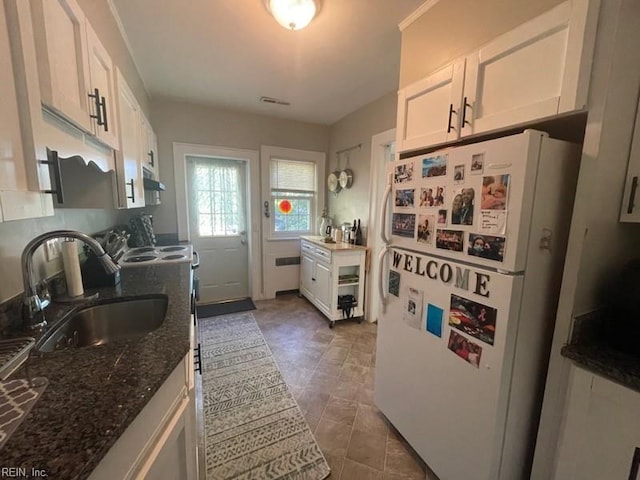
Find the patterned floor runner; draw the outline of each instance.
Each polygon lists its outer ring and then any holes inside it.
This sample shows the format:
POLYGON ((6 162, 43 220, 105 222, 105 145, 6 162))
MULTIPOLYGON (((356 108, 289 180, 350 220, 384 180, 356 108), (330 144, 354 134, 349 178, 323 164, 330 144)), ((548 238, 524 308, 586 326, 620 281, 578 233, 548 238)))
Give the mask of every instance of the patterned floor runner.
POLYGON ((329 468, 294 398, 288 389, 265 340, 251 312, 200 319, 199 336, 201 344, 203 369, 203 408, 205 429, 206 480, 255 479, 320 480, 329 476, 329 468))

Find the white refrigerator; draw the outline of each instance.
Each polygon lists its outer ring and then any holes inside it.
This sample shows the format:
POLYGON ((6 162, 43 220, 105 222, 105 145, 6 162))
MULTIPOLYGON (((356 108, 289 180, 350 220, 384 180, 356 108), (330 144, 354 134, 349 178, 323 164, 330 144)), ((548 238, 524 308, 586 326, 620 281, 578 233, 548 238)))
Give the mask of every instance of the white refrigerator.
POLYGON ((379 319, 376 360, 375 399, 379 408, 441 480, 514 480, 528 478, 534 447, 575 192, 580 155, 580 146, 550 138, 544 133, 528 129, 520 134, 446 149, 393 162, 381 215, 382 235, 387 247, 382 251, 379 285, 383 305, 379 319))

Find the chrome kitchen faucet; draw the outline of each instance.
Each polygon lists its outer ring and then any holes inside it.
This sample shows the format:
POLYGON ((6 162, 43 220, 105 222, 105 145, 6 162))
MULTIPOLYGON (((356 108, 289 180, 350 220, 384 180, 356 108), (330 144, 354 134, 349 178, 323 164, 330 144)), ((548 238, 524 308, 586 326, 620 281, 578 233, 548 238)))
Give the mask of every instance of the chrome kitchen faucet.
POLYGON ((41 328, 46 325, 46 321, 42 312, 50 304, 50 298, 46 294, 44 299, 39 296, 36 283, 33 277, 33 255, 37 248, 46 241, 55 238, 74 238, 82 241, 88 245, 107 274, 113 274, 121 268, 105 253, 102 247, 95 239, 84 233, 73 230, 57 230, 44 233, 31 240, 25 247, 22 253, 21 261, 24 287, 24 298, 22 310, 23 325, 28 328, 33 329, 41 328))

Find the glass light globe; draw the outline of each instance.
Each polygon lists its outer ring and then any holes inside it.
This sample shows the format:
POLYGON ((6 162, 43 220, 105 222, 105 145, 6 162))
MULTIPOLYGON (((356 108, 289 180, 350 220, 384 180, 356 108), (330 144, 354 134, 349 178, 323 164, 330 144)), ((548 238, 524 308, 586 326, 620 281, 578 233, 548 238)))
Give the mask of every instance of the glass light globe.
POLYGON ((317 9, 315 0, 268 0, 270 10, 277 22, 287 29, 298 30, 307 26, 315 16, 317 9))

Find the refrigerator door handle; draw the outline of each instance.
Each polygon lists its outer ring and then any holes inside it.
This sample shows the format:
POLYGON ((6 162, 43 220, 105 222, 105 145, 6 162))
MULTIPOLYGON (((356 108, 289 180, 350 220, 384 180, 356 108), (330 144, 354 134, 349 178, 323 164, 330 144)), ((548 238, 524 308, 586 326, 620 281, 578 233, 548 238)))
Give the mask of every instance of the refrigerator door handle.
POLYGON ((383 196, 382 204, 380 210, 380 216, 379 220, 380 230, 380 237, 384 244, 386 245, 390 244, 390 240, 386 234, 386 222, 388 201, 392 188, 392 173, 389 173, 388 179, 383 196))
POLYGON ((384 286, 384 262, 387 252, 389 248, 385 245, 381 250, 378 256, 379 265, 378 286, 380 301, 382 305, 382 310, 384 314, 386 311, 387 298, 384 286))

